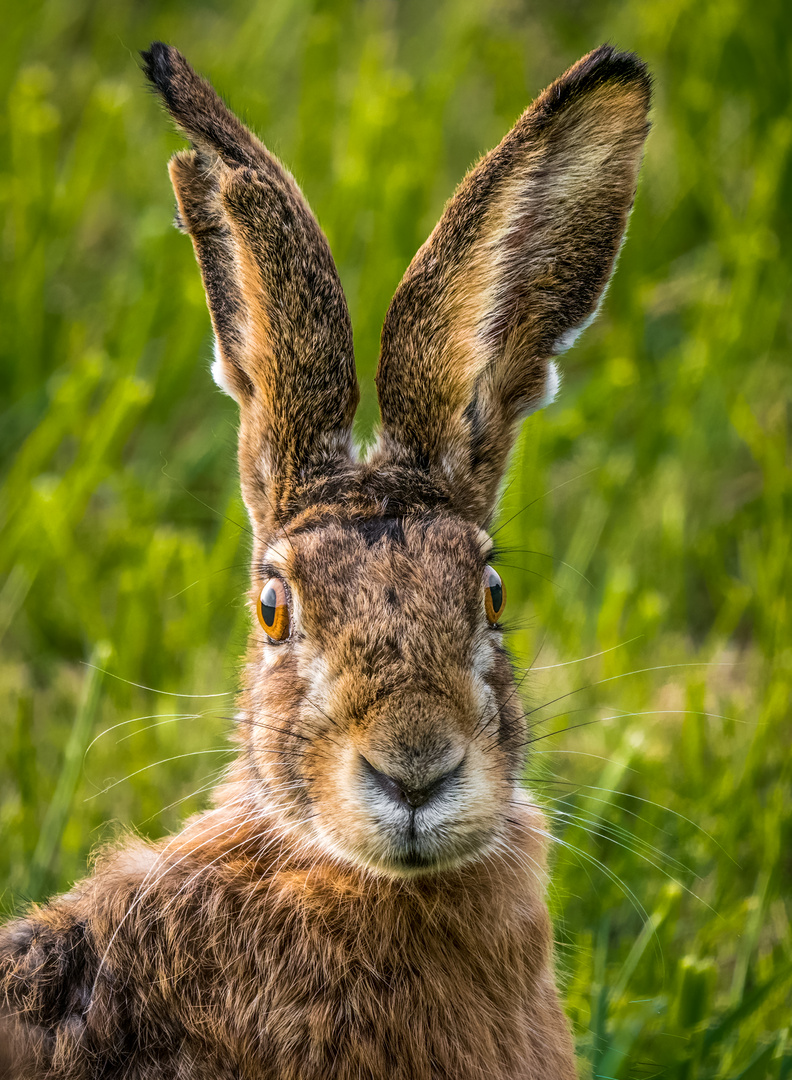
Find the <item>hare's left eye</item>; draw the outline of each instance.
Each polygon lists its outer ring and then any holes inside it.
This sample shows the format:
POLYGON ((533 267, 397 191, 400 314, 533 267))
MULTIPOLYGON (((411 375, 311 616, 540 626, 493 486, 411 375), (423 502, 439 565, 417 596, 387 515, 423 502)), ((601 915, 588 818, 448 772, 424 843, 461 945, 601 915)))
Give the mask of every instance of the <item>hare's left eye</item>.
POLYGON ((264 585, 259 596, 257 604, 257 615, 260 624, 272 641, 279 642, 287 639, 290 631, 290 620, 286 588, 283 582, 278 578, 271 578, 264 585))
POLYGON ((506 591, 500 576, 491 566, 486 566, 484 574, 484 594, 485 608, 488 620, 493 625, 498 622, 504 611, 506 602, 506 591))

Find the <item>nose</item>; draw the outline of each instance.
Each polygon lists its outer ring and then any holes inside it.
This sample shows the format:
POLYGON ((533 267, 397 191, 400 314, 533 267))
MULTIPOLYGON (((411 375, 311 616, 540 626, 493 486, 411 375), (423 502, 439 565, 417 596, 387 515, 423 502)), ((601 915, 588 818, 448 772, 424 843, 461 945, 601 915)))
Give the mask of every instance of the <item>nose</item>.
POLYGON ((364 772, 378 789, 394 802, 406 806, 413 811, 424 805, 451 786, 460 775, 464 764, 464 758, 450 770, 419 785, 386 773, 375 768, 366 758, 361 755, 364 772))

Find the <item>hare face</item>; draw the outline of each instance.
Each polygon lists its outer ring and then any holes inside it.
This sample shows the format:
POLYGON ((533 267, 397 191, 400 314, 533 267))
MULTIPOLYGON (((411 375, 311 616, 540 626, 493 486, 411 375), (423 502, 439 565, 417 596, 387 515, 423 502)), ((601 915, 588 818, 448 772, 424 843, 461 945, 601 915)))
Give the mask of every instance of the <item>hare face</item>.
POLYGON ((301 832, 335 854, 388 873, 407 874, 450 867, 481 854, 496 840, 510 805, 524 737, 521 711, 497 624, 492 626, 484 605, 490 540, 478 527, 452 517, 413 517, 330 524, 279 537, 264 553, 252 599, 257 604, 262 584, 274 576, 284 582, 289 597, 289 638, 274 643, 263 630, 255 636, 249 670, 250 690, 245 725, 247 750, 267 803, 274 797, 283 814, 301 832))

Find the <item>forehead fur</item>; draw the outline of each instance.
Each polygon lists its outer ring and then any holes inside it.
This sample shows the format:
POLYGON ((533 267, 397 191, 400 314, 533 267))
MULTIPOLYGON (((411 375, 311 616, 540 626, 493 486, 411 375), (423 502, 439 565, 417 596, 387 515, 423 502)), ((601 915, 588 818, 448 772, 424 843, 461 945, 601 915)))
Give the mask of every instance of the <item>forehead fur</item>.
POLYGON ((358 591, 397 590, 391 601, 398 607, 417 602, 416 593, 425 591, 428 586, 453 596, 469 577, 478 578, 490 546, 488 536, 475 526, 449 515, 434 516, 374 517, 328 520, 317 509, 314 522, 306 513, 296 529, 286 528, 268 549, 262 571, 269 566, 285 574, 299 592, 302 603, 308 605, 319 593, 343 595, 350 604, 358 591))
POLYGON ((477 661, 492 656, 482 597, 483 570, 491 547, 489 537, 474 525, 449 515, 378 518, 329 519, 317 508, 314 519, 304 514, 299 529, 289 531, 270 546, 255 569, 254 596, 260 582, 274 572, 286 578, 295 603, 294 662, 305 679, 342 679, 346 704, 343 711, 362 716, 373 703, 392 693, 430 692, 458 699, 465 696, 455 680, 477 668, 477 661))

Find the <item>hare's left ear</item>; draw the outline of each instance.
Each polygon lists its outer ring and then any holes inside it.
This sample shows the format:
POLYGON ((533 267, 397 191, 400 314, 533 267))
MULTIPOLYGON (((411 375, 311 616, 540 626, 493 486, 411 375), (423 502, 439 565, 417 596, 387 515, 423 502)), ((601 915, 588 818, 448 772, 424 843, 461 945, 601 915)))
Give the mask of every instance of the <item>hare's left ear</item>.
POLYGON ((242 490, 256 533, 263 539, 282 524, 329 481, 351 465, 351 427, 359 395, 354 366, 352 332, 346 302, 327 241, 293 178, 264 146, 225 106, 208 82, 198 76, 177 49, 155 42, 143 56, 146 74, 194 148, 175 154, 169 169, 178 204, 180 226, 191 236, 202 275, 216 337, 215 379, 240 405, 239 461, 242 490))
POLYGON ((377 382, 383 428, 371 462, 381 465, 394 464, 426 472, 456 511, 481 524, 490 517, 519 419, 553 399, 559 381, 552 356, 567 349, 593 316, 613 269, 632 205, 648 122, 650 78, 642 61, 604 45, 581 60, 540 95, 498 147, 485 157, 462 183, 434 231, 411 264, 394 297, 384 325, 377 382))

